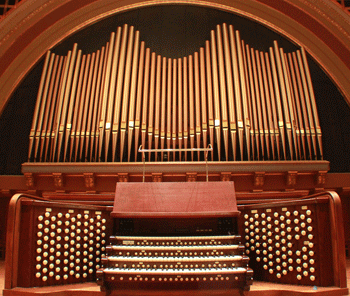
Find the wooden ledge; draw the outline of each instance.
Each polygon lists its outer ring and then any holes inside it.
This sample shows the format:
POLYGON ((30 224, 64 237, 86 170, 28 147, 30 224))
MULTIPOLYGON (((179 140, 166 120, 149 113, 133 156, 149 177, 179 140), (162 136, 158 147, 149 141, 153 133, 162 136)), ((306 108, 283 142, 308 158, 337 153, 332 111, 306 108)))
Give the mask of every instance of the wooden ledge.
MULTIPOLYGON (((199 162, 146 162, 145 165, 142 163, 104 163, 100 162, 90 163, 74 163, 70 162, 52 163, 26 163, 22 164, 22 173, 32 173, 36 174, 55 173, 75 174, 92 173, 100 174, 117 173, 142 173, 144 169, 146 173, 169 173, 206 172, 206 162, 203 161, 199 162)), ((238 161, 216 162, 208 161, 208 172, 230 172, 234 174, 257 172, 275 173, 292 171, 307 172, 329 171, 329 161, 238 161)))

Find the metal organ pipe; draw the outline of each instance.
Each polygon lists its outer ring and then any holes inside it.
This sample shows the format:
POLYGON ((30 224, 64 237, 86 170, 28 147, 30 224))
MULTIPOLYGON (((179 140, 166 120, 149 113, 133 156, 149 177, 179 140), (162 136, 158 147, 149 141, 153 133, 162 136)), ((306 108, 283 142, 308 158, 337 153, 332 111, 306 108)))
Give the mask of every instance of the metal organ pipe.
POLYGON ((238 127, 241 134, 240 139, 240 148, 241 160, 244 156, 244 140, 242 135, 244 130, 244 135, 247 152, 248 161, 250 158, 250 118, 249 120, 250 115, 248 109, 248 104, 247 91, 245 82, 245 78, 246 74, 245 71, 243 53, 242 44, 240 36, 239 31, 236 30, 236 40, 238 57, 239 67, 240 84, 241 92, 241 99, 243 114, 242 113, 243 120, 238 122, 238 127))

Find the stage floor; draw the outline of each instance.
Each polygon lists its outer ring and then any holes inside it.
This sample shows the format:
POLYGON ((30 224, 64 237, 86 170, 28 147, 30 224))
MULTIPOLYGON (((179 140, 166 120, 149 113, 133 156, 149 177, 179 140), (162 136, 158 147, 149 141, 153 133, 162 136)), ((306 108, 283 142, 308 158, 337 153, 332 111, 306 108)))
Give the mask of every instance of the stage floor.
MULTIPOLYGON (((161 295, 178 296, 182 295, 201 296, 236 296, 234 295, 245 296, 304 296, 309 295, 316 296, 338 296, 349 295, 349 291, 348 288, 343 289, 331 287, 328 288, 284 285, 255 281, 249 291, 242 292, 236 291, 215 290, 207 291, 173 291, 169 290, 145 291, 133 291, 129 290, 125 291, 114 291, 110 296, 142 296, 161 295)), ((58 296, 78 296, 82 295, 87 296, 103 296, 108 295, 104 292, 101 292, 99 286, 95 283, 90 283, 69 285, 52 287, 32 288, 18 288, 10 290, 4 290, 4 261, 0 261, 0 296, 23 296, 45 295, 58 296)), ((350 282, 350 259, 347 259, 347 282, 349 288, 350 282)))

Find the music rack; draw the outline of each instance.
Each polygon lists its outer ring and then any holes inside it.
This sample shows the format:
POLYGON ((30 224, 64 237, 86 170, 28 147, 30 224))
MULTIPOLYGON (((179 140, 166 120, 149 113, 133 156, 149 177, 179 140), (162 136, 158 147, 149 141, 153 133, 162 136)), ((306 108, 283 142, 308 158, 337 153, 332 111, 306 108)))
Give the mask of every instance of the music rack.
POLYGON ((204 155, 205 164, 206 168, 206 179, 207 183, 209 181, 208 166, 208 151, 212 152, 213 148, 211 144, 209 144, 207 148, 178 148, 158 149, 142 149, 142 144, 137 151, 142 153, 143 171, 142 181, 145 182, 145 164, 146 160, 145 156, 145 152, 153 153, 162 152, 160 153, 169 152, 167 153, 172 152, 175 154, 175 152, 191 152, 192 155, 195 152, 205 152, 204 155))

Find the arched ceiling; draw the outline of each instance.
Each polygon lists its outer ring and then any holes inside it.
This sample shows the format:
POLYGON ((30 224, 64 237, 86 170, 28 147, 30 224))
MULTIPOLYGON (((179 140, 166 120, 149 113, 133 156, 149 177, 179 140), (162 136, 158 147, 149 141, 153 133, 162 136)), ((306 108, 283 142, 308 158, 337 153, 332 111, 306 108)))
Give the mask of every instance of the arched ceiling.
POLYGON ((0 115, 13 92, 25 76, 45 53, 48 50, 70 35, 96 22, 114 14, 152 5, 187 4, 203 6, 234 13, 256 21, 285 36, 301 46, 305 47, 307 51, 320 65, 332 79, 350 105, 350 51, 350 18, 344 11, 329 0, 286 0, 282 1, 266 0, 210 0, 206 1, 134 0, 87 0, 83 1, 69 0, 25 0, 5 18, 0 23, 0 115))

